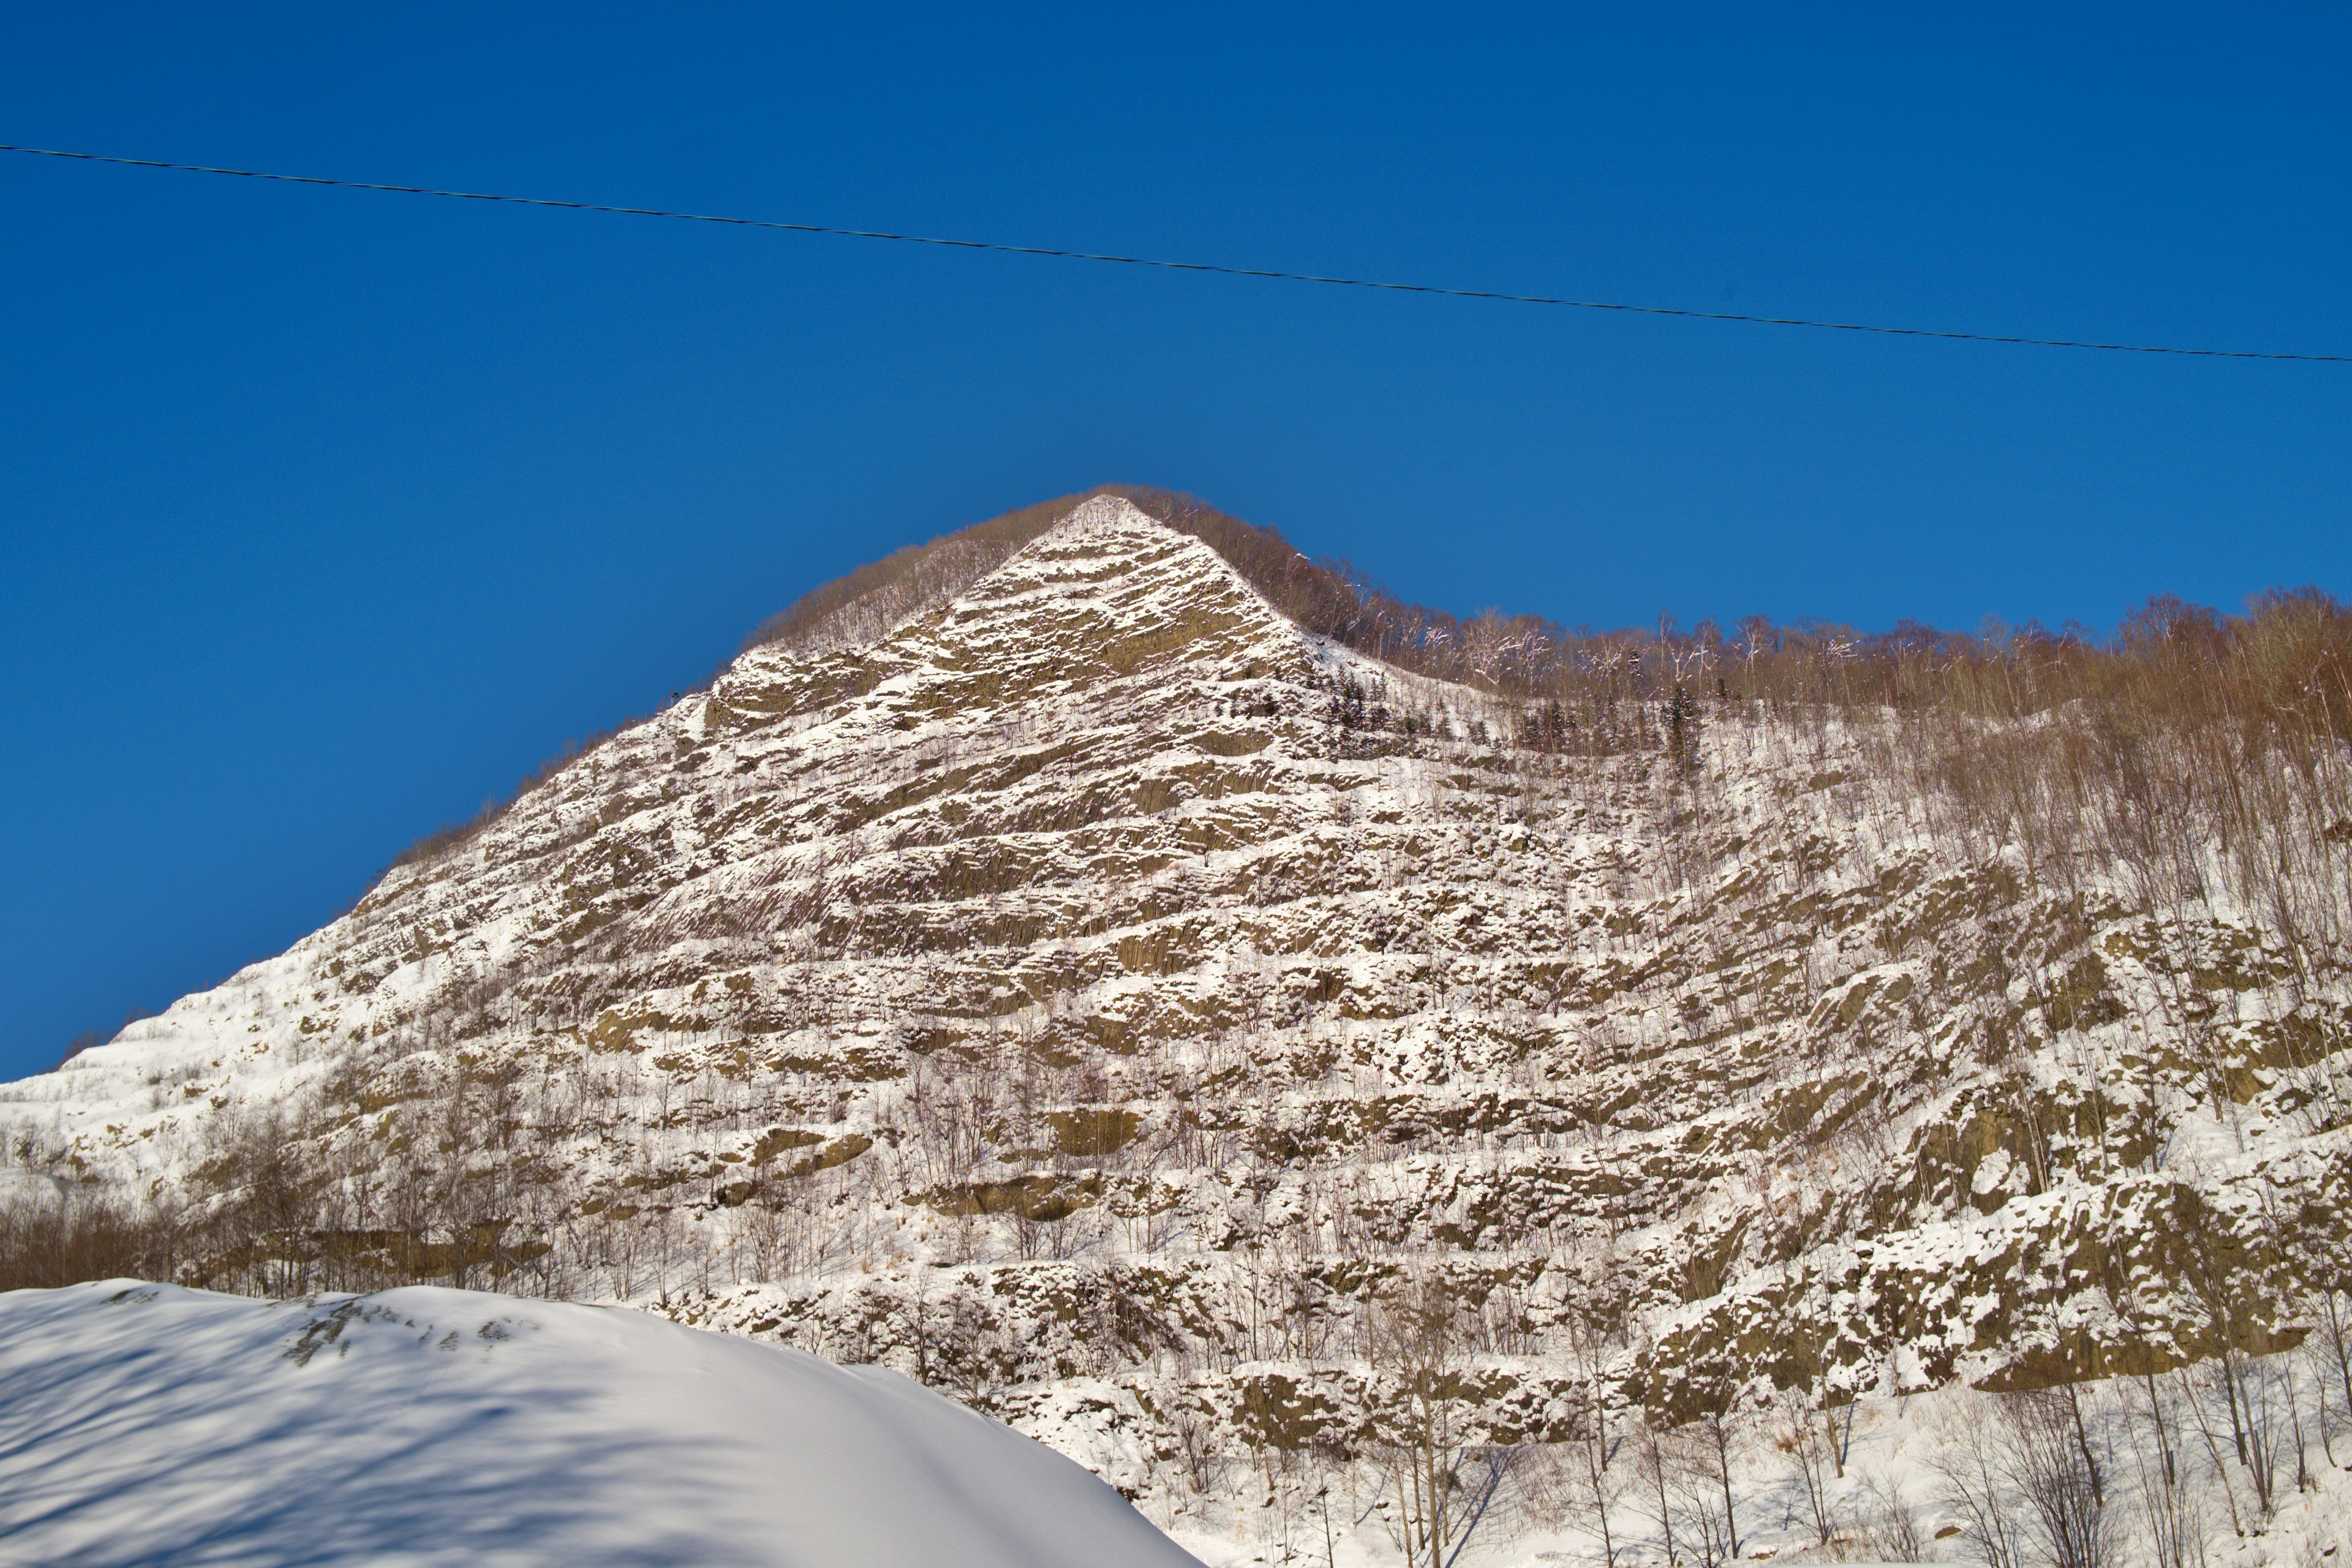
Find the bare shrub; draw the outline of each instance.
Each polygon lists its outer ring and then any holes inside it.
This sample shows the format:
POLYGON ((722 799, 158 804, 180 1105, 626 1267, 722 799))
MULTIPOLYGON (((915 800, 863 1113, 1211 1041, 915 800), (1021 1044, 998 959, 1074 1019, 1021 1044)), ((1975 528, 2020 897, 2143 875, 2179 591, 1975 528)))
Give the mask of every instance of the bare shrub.
POLYGON ((54 1288, 88 1281, 121 1278, 170 1279, 180 1258, 178 1228, 169 1214, 102 1196, 72 1194, 51 1196, 21 1194, 0 1202, 0 1290, 54 1288))
POLYGON ((1922 1562, 1924 1550, 1917 1510, 1898 1477, 1891 1473, 1874 1472, 1863 1475, 1862 1542, 1871 1555, 1884 1562, 1909 1563, 1922 1562))

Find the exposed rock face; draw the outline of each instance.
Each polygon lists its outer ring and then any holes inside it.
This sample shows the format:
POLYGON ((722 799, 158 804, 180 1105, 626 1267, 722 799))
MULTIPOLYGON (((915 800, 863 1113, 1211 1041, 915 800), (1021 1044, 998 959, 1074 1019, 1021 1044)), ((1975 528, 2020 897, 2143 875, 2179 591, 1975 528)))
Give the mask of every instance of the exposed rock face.
POLYGON ((1478 1317, 1455 1386, 1498 1438, 1564 1435, 1587 1342, 1619 1395, 1680 1415, 1767 1382, 1843 1398, 1954 1381, 2026 1387, 2292 1339, 2291 1285, 2322 1268, 2352 1196, 2339 1068, 2347 980, 2219 895, 2152 908, 2117 885, 1955 845, 1906 772, 1894 720, 1766 713, 1709 695, 1689 711, 1627 710, 1608 746, 1580 746, 1506 700, 1394 672, 1301 634, 1205 545, 1102 498, 937 607, 859 647, 749 652, 713 686, 581 758, 444 858, 396 869, 346 918, 0 1102, 18 1142, 148 1187, 278 1195, 284 1221, 241 1257, 653 1301, 684 1320, 889 1363, 1044 1433, 1134 1490, 1207 1444, 1336 1442, 1375 1426, 1389 1386, 1360 1331, 1367 1300, 1410 1273, 1438 1271, 1478 1317))

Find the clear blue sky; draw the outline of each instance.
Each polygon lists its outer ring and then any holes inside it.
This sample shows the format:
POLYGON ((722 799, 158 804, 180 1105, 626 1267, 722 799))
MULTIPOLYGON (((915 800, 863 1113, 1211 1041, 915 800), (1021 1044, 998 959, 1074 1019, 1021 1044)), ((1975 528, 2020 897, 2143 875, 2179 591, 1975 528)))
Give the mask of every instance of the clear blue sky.
MULTIPOLYGON (((0 709, 8 850, 0 858, 0 1074, 47 1067, 71 1036, 214 981, 330 918, 406 840, 504 792, 544 754, 702 678, 766 612, 888 548, 1015 505, 1112 479, 1183 487, 1451 609, 1502 605, 1599 625, 1707 615, 2107 623, 2158 590, 2230 606, 2274 582, 2352 592, 2352 365, 2258 364, 1922 342, 1402 297, 0 157, 0 709)), ((0 52, 0 142, 1633 301, 2050 335, 2352 353, 2352 14, 2341 7, 2063 7, 1691 8, 990 8, 22 7, 0 52)))

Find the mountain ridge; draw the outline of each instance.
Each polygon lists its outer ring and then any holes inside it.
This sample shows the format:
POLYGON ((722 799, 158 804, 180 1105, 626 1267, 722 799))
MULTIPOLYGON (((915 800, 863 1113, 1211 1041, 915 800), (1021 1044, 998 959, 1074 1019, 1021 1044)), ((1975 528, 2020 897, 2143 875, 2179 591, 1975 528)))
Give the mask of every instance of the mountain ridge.
POLYGON ((2315 857, 2267 910, 2225 858, 2194 848, 2200 890, 2026 837, 1984 843, 1922 766, 1902 712, 1637 689, 1572 709, 1417 676, 1298 626, 1210 545, 1107 495, 1086 500, 953 595, 864 642, 754 645, 709 687, 572 762, 466 842, 394 869, 344 919, 44 1078, 0 1088, 0 1117, 20 1164, 180 1200, 195 1277, 279 1292, 425 1279, 636 1302, 686 1321, 894 1366, 1051 1438, 1137 1497, 1210 1508, 1220 1455, 1365 1457, 1395 1446, 1412 1384, 1395 1324, 1425 1286, 1470 1446, 1571 1442, 1606 1420, 1715 1421, 1787 1389, 1836 1407, 1954 1384, 2029 1390, 2284 1352, 2309 1334, 2352 1215, 2339 1059, 2348 1005, 2333 841, 2283 816, 2277 850, 2315 857))

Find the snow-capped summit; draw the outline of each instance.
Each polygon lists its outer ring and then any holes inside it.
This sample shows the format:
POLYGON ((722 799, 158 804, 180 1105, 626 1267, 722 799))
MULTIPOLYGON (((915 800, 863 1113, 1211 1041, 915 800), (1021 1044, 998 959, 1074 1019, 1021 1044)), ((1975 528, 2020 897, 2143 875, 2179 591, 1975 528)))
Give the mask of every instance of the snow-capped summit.
MULTIPOLYGON (((1041 1436, 1172 1521, 1270 1455, 1363 1455, 1391 1438, 1399 1373, 1381 1308, 1408 1280, 1443 1285, 1464 1450, 1568 1436, 1604 1406, 1676 1421, 1789 1388, 1832 1404, 1955 1384, 2024 1389, 2294 1343, 2306 1239, 2341 1240, 2352 1184, 2334 1067, 2352 993, 2326 923, 2231 896, 2229 869, 2140 878, 2124 858, 1979 833, 1954 799, 2017 785, 1998 725, 1968 718, 1933 760, 1904 710, 1744 696, 1729 664, 1663 701, 1599 668, 1580 708, 1414 676, 1293 624, 1257 557, 1102 495, 1054 518, 974 531, 877 564, 698 691, 562 766, 481 827, 398 866, 341 920, 45 1076, 0 1089, 8 1146, 48 1173, 179 1200, 188 1279, 255 1288, 362 1289, 422 1279, 649 1306, 682 1321, 889 1366, 1041 1436)), ((2279 818, 2296 843, 2349 829, 2279 818)))

